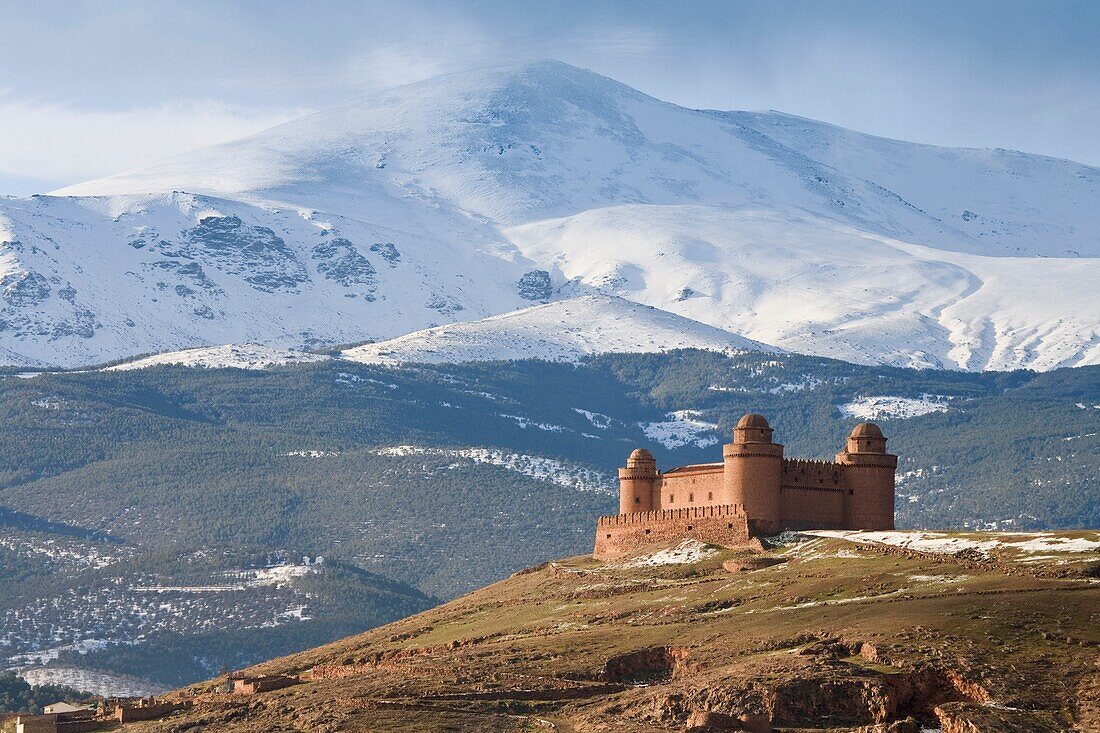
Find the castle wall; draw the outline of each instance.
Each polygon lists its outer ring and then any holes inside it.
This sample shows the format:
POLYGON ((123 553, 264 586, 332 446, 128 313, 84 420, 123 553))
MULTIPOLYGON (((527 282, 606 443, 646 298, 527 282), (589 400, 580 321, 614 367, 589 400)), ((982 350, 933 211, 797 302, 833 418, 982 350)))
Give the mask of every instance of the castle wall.
POLYGON ((828 461, 797 459, 784 459, 781 468, 780 485, 805 488, 837 488, 841 485, 844 469, 840 464, 828 461))
POLYGON ((722 464, 715 465, 691 466, 661 475, 655 489, 655 496, 652 508, 658 510, 705 506, 716 506, 725 504, 723 497, 724 468, 722 464))
POLYGON ((687 537, 713 544, 734 547, 747 543, 750 538, 748 521, 741 507, 730 505, 696 507, 617 515, 600 517, 597 523, 594 557, 603 560, 614 559, 632 551, 653 544, 687 537))
POLYGON ((782 486, 780 490, 780 499, 782 515, 781 525, 785 529, 843 529, 845 512, 845 490, 840 488, 830 488, 782 486))
POLYGON ((797 459, 785 459, 782 466, 780 484, 781 523, 784 529, 841 528, 844 522, 847 492, 843 485, 844 467, 834 462, 797 459))

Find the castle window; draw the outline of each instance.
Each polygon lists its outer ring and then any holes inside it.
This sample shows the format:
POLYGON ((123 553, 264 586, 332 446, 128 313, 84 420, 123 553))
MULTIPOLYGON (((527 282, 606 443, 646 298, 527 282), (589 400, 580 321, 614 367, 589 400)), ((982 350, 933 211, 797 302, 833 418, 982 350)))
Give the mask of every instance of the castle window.
POLYGON ((733 528, 733 524, 731 523, 730 522, 727 526, 728 529, 732 529, 733 528))
POLYGON ((694 529, 692 524, 687 526, 687 531, 691 531, 694 529))
POLYGON ((708 500, 712 500, 713 498, 713 492, 708 492, 708 500))
POLYGON ((647 535, 651 533, 651 529, 646 529, 645 532, 646 536, 647 535))
POLYGON ((640 504, 640 497, 635 497, 634 499, 634 503, 636 504, 640 504))
POLYGON ((854 490, 850 489, 849 490, 849 495, 854 495, 854 490))
POLYGON ((689 493, 689 502, 693 502, 694 500, 694 495, 693 493, 689 493))
POLYGON ((607 534, 606 537, 607 539, 611 539, 612 535, 611 534, 607 534))
POLYGON ((669 504, 674 503, 674 495, 669 495, 669 504))

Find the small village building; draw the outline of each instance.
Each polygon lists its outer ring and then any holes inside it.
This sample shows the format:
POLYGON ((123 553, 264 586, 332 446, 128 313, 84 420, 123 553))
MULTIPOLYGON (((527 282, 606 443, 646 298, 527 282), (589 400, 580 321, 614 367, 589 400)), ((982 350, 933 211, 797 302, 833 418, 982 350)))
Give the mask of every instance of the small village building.
POLYGON ((272 675, 262 675, 258 676, 249 676, 231 677, 233 694, 253 694, 281 689, 299 683, 300 679, 296 676, 272 675))

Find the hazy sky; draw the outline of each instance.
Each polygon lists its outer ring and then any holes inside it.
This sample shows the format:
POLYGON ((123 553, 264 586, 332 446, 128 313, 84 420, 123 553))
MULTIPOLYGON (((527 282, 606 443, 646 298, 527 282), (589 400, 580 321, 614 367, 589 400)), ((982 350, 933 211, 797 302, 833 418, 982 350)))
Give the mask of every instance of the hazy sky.
POLYGON ((578 2, 469 0, 446 2, 241 2, 194 0, 167 2, 0 0, 0 194, 30 194, 154 161, 180 151, 245 135, 311 110, 337 105, 375 88, 409 82, 453 70, 552 57, 605 74, 655 96, 687 106, 726 109, 775 109, 890 137, 946 145, 1014 148, 1100 165, 1100 2, 1001 0, 997 2, 827 2, 703 2, 680 0, 653 2, 578 2))

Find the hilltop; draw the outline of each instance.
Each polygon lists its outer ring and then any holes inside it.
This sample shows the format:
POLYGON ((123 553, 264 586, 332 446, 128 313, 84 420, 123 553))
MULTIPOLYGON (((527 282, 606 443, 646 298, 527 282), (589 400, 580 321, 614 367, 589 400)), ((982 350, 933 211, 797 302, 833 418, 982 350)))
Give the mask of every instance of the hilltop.
POLYGON ((786 534, 769 540, 760 550, 727 550, 691 541, 646 550, 610 565, 583 556, 537 566, 442 606, 367 633, 251 668, 247 674, 303 675, 301 685, 249 696, 219 694, 213 682, 182 691, 196 706, 182 715, 133 730, 291 731, 472 730, 648 731, 806 729, 915 732, 934 727, 953 732, 1095 730, 1100 721, 1100 691, 1097 686, 1100 532, 1027 535, 907 532, 786 534))
POLYGON ((360 346, 342 352, 343 357, 355 362, 385 364, 420 363, 455 363, 536 358, 559 361, 576 361, 586 356, 603 353, 650 353, 692 348, 720 352, 743 351, 774 352, 773 348, 693 320, 620 298, 597 295, 589 295, 529 308, 473 322, 440 326, 378 343, 360 346))

